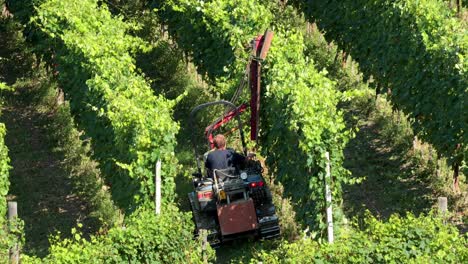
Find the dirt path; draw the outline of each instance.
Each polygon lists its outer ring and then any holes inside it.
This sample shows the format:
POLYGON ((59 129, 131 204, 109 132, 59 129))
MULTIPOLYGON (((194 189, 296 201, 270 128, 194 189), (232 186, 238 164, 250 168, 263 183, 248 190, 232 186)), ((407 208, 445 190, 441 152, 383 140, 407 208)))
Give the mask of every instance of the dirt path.
MULTIPOLYGON (((25 251, 29 254, 44 256, 47 252, 48 244, 48 236, 58 230, 66 236, 70 231, 83 216, 86 210, 85 206, 72 191, 71 183, 62 167, 60 156, 53 152, 53 148, 46 135, 44 117, 39 114, 32 108, 17 104, 10 105, 4 108, 2 119, 8 129, 6 143, 10 150, 11 164, 13 168, 10 172, 11 185, 9 198, 18 202, 19 212, 20 217, 25 221, 25 230, 26 240, 25 251)), ((15 95, 15 99, 21 95, 15 95)))
MULTIPOLYGON (((385 219, 394 213, 412 212, 416 214, 430 209, 434 201, 433 191, 430 187, 427 172, 417 166, 408 154, 411 147, 412 136, 406 134, 401 124, 396 121, 392 121, 392 117, 374 110, 370 117, 360 119, 359 125, 360 129, 355 138, 350 141, 345 150, 345 167, 350 170, 354 178, 366 177, 361 183, 344 187, 344 207, 346 214, 350 217, 363 214, 367 208, 374 215, 385 219)), ((379 107, 386 107, 384 104, 379 107)))
POLYGON ((72 191, 71 183, 66 172, 63 168, 63 157, 54 150, 54 144, 47 135, 47 127, 51 117, 40 113, 32 99, 42 96, 37 94, 40 89, 36 89, 42 81, 32 74, 32 57, 22 54, 21 42, 0 26, 0 43, 0 79, 12 86, 15 82, 17 90, 13 93, 6 94, 0 121, 5 123, 7 129, 6 142, 11 160, 10 180, 11 184, 8 199, 18 201, 18 214, 25 224, 25 235, 26 243, 23 251, 27 254, 42 257, 46 255, 49 247, 48 237, 58 231, 62 233, 61 237, 70 235, 71 228, 87 214, 87 209, 84 202, 79 199, 72 191))

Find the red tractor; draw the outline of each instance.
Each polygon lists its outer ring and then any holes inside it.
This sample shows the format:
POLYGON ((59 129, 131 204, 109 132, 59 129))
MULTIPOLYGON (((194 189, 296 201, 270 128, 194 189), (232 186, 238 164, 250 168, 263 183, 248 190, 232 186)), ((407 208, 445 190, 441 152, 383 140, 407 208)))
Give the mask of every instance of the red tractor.
MULTIPOLYGON (((280 233, 279 220, 275 212, 271 194, 262 175, 263 169, 259 161, 250 159, 241 165, 213 171, 213 177, 209 177, 207 173, 203 173, 200 162, 207 155, 200 155, 196 142, 196 138, 192 138, 198 171, 193 174, 194 191, 188 194, 198 235, 203 229, 207 231, 208 241, 214 246, 226 241, 245 236, 254 236, 267 239, 278 237, 280 233)), ((273 35, 272 31, 268 31, 263 35, 258 37, 252 41, 252 53, 251 60, 247 68, 248 83, 251 91, 250 110, 251 140, 257 140, 260 100, 260 70, 261 64, 269 49, 273 35)), ((242 127, 240 114, 248 108, 247 103, 237 106, 233 103, 241 92, 246 80, 242 80, 240 87, 235 94, 232 101, 218 101, 206 103, 196 107, 191 111, 190 119, 193 123, 198 112, 212 106, 224 106, 226 110, 223 115, 205 129, 205 136, 210 150, 213 148, 213 132, 234 118, 238 121, 236 129, 240 134, 240 140, 242 144, 242 155, 247 157, 247 149, 242 127)), ((194 124, 190 126, 195 129, 194 124)))

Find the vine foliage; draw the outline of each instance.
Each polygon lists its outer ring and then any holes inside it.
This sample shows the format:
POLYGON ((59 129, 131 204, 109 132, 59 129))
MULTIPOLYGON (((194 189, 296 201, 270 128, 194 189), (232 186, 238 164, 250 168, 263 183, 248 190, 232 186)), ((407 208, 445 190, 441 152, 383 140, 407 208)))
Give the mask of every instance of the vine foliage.
POLYGON ((123 208, 133 210, 135 206, 144 202, 148 203, 154 191, 154 164, 159 158, 163 162, 163 197, 170 202, 174 196, 175 159, 174 154, 175 137, 179 125, 172 120, 172 111, 175 101, 170 101, 161 96, 155 95, 143 77, 137 74, 132 54, 137 50, 145 48, 144 42, 138 38, 126 33, 136 25, 123 22, 121 18, 112 16, 105 5, 99 5, 96 0, 72 1, 46 0, 36 8, 37 15, 32 18, 32 22, 48 37, 46 43, 39 43, 36 48, 49 55, 58 72, 58 79, 70 101, 71 110, 79 124, 92 139, 94 152, 111 187, 114 200, 123 208))
MULTIPOLYGON (((130 216, 126 220, 124 227, 117 226, 109 230, 108 234, 104 236, 92 236, 89 240, 83 237, 79 230, 72 229, 73 237, 70 239, 60 240, 59 236, 53 237, 49 255, 42 259, 29 256, 22 256, 22 263, 87 263, 91 261, 95 263, 202 263, 202 252, 199 241, 193 239, 193 225, 190 214, 180 212, 172 205, 167 205, 164 214, 156 216, 152 210, 138 209, 130 216)), ((204 253, 207 260, 214 260, 214 251, 209 247, 204 253)))
MULTIPOLYGON (((2 262, 8 260, 8 251, 10 247, 14 244, 17 239, 16 235, 21 233, 21 222, 19 219, 17 223, 10 223, 10 225, 6 219, 7 211, 7 202, 6 197, 8 193, 10 184, 9 177, 10 164, 10 159, 8 155, 8 149, 5 144, 5 140, 6 130, 5 124, 0 123, 0 261, 2 262), (16 230, 17 225, 19 228, 16 230)), ((9 90, 12 89, 4 83, 0 82, 0 91, 9 90)))
POLYGON ((381 87, 388 87, 394 105, 411 117, 414 130, 420 138, 433 145, 439 153, 448 159, 449 163, 455 166, 466 165, 468 149, 466 103, 468 99, 468 76, 466 71, 468 67, 468 36, 466 27, 462 26, 460 20, 454 17, 444 3, 434 0, 418 1, 412 0, 382 1, 313 1, 293 1, 309 20, 317 21, 318 25, 326 31, 326 36, 338 43, 340 47, 347 51, 360 63, 360 67, 368 77, 372 75, 381 87))
POLYGON ((252 263, 262 262, 267 263, 309 263, 313 260, 322 263, 451 263, 465 263, 468 259, 468 254, 466 248, 468 241, 466 237, 460 236, 457 229, 453 226, 445 224, 442 218, 433 214, 417 216, 409 214, 404 217, 393 215, 387 222, 383 222, 369 215, 364 220, 360 230, 352 229, 345 233, 332 244, 322 244, 310 239, 302 239, 292 243, 284 242, 276 249, 267 253, 263 251, 259 252, 252 263))

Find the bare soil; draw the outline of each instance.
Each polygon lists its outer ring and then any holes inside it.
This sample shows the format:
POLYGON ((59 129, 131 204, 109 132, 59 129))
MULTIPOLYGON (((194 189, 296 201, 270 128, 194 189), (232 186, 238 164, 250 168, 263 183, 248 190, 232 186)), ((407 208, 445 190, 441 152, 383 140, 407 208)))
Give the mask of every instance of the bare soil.
POLYGON ((23 251, 27 254, 42 257, 47 254, 49 246, 48 237, 60 232, 62 237, 71 236, 71 229, 88 214, 86 203, 73 193, 71 182, 63 166, 63 157, 55 150, 56 146, 48 136, 47 127, 52 117, 49 113, 41 113, 31 99, 40 96, 36 94, 39 90, 35 89, 42 81, 32 74, 36 68, 33 56, 23 52, 25 48, 19 38, 0 26, 0 76, 0 80, 17 89, 13 92, 3 93, 3 103, 0 121, 6 124, 7 132, 5 141, 8 148, 12 168, 10 172, 10 190, 7 198, 18 202, 18 215, 24 222, 25 238, 26 242, 23 251))

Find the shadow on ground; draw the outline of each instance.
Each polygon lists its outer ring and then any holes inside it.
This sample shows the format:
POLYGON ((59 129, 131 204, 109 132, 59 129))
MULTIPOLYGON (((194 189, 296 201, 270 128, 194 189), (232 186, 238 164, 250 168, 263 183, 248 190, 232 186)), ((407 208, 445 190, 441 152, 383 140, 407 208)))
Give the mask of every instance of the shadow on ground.
POLYGON ((5 142, 9 150, 10 164, 12 168, 10 172, 10 189, 7 199, 18 201, 18 214, 25 224, 24 228, 26 243, 22 251, 27 254, 43 257, 47 254, 49 245, 48 237, 58 232, 67 237, 71 236, 71 229, 87 215, 86 205, 72 190, 71 182, 64 168, 62 155, 54 150, 55 146, 48 136, 47 128, 51 117, 39 112, 34 101, 43 96, 44 89, 36 89, 41 85, 42 77, 34 72, 39 69, 34 63, 34 56, 24 51, 27 49, 18 30, 7 29, 11 24, 4 24, 5 21, 0 21, 0 80, 16 88, 16 91, 3 94, 4 102, 0 121, 6 124, 7 132, 5 142))
MULTIPOLYGON (((86 204, 72 191, 71 181, 63 168, 61 155, 53 151, 53 146, 47 136, 46 123, 46 117, 36 112, 34 108, 23 103, 9 103, 4 107, 1 119, 5 123, 8 130, 5 140, 9 150, 9 155, 11 159, 10 185, 9 199, 17 201, 20 218, 25 221, 25 230, 26 242, 24 252, 42 257, 46 255, 49 246, 48 237, 58 231, 63 235, 67 237, 71 235, 70 231, 77 223, 82 221, 87 214, 86 204)), ((22 95, 16 91, 14 96, 7 101, 22 102, 16 99, 22 95)))
POLYGON ((347 185, 343 187, 344 193, 344 207, 347 217, 362 216, 367 209, 374 215, 384 219, 395 213, 403 214, 407 212, 418 214, 429 210, 433 204, 432 191, 429 184, 427 172, 418 169, 408 154, 411 147, 412 138, 411 133, 405 133, 397 119, 393 120, 393 116, 379 116, 379 113, 373 113, 373 117, 362 119, 359 125, 360 129, 355 138, 350 141, 345 150, 345 167, 350 170, 354 178, 363 178, 363 182, 353 185, 347 185), (395 130, 384 133, 384 127, 395 130))

